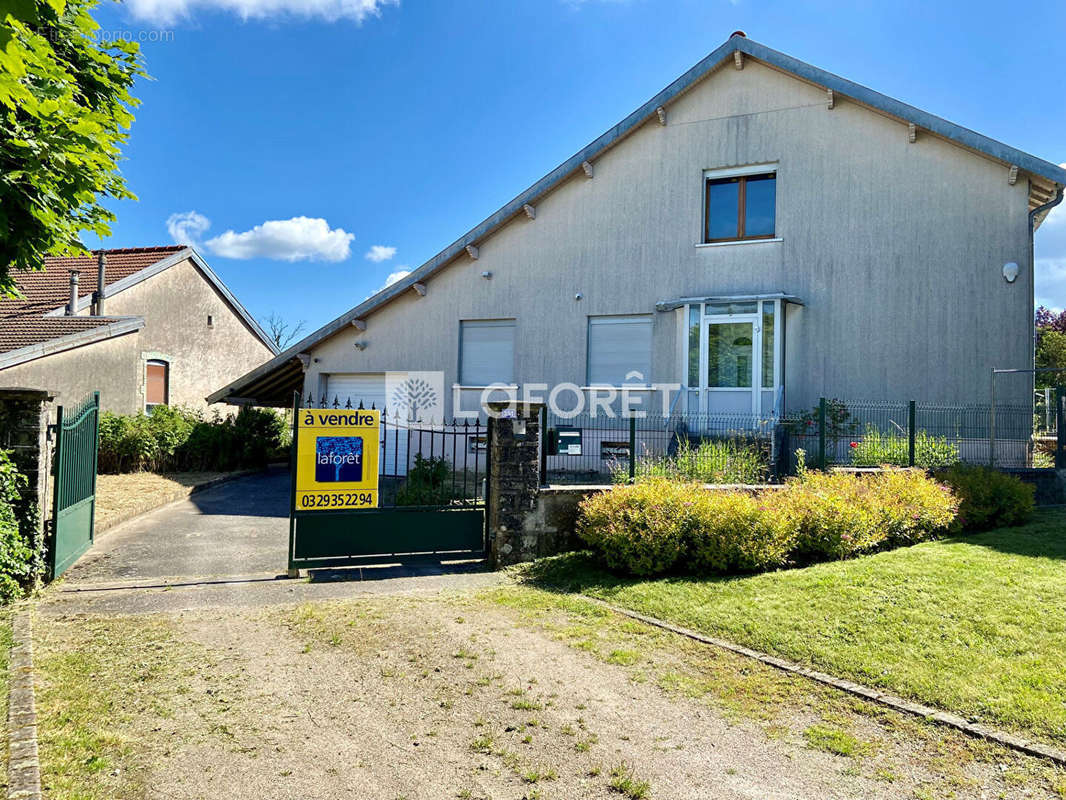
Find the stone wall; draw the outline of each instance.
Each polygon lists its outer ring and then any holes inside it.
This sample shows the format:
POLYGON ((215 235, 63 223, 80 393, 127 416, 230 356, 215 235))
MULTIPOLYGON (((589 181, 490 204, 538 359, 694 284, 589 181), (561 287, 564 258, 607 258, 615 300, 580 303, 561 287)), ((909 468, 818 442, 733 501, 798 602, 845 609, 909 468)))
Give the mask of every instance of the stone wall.
POLYGON ((0 450, 8 450, 17 468, 28 479, 28 491, 21 497, 15 512, 19 519, 22 533, 37 555, 34 566, 34 578, 39 577, 44 555, 44 522, 48 517, 50 506, 48 489, 51 460, 51 442, 48 435, 48 427, 52 410, 52 396, 49 392, 31 389, 8 388, 0 390, 0 450))

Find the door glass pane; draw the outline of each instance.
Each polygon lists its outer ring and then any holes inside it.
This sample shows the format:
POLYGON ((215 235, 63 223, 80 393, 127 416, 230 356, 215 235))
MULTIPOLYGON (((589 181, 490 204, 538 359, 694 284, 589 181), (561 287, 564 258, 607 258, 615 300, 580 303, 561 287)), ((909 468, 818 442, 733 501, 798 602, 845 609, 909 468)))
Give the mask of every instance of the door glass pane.
POLYGON ((772 175, 751 176, 747 178, 746 187, 745 218, 745 236, 773 235, 775 231, 775 211, 776 177, 772 175))
POLYGON ((774 313, 776 304, 772 301, 762 302, 762 321, 761 384, 763 388, 774 388, 774 341, 775 331, 774 327, 775 319, 774 313))
POLYGON ((710 323, 707 328, 708 342, 708 388, 750 388, 752 384, 753 342, 753 323, 747 322, 735 323, 710 323))
POLYGON ((698 386, 699 380, 700 320, 701 313, 699 305, 693 305, 689 307, 688 338, 688 373, 687 384, 692 387, 698 386))
POLYGON ((738 234, 739 190, 739 183, 737 178, 707 180, 707 212, 706 239, 710 241, 720 239, 736 238, 738 234))

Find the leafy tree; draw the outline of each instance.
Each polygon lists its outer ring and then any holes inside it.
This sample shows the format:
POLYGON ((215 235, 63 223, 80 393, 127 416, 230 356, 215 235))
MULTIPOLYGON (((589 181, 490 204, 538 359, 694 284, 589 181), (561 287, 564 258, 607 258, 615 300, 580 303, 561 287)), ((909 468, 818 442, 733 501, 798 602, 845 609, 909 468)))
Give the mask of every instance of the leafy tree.
POLYGON ((1038 338, 1043 330, 1052 330, 1066 334, 1066 310, 1056 312, 1044 306, 1039 306, 1036 311, 1035 322, 1038 338))
POLYGON ((1036 373, 1036 388, 1052 387, 1060 385, 1066 385, 1066 334, 1052 328, 1045 328, 1040 331, 1037 341, 1035 363, 1037 368, 1055 368, 1064 370, 1060 372, 1052 372, 1036 373))
POLYGON ((0 14, 0 296, 13 294, 15 287, 12 270, 40 270, 44 255, 82 252, 79 233, 88 229, 101 236, 108 235, 115 215, 100 203, 105 198, 134 198, 118 170, 120 147, 126 140, 137 101, 129 92, 137 76, 144 74, 137 43, 121 41, 107 42, 96 39, 97 25, 89 14, 97 0, 4 0, 0 14))

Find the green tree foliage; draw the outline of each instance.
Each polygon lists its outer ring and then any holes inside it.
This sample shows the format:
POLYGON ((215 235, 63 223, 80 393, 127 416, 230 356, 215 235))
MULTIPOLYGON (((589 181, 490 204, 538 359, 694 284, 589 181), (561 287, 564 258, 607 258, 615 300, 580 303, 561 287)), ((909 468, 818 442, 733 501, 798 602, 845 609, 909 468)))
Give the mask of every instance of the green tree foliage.
POLYGON ((14 293, 13 270, 39 270, 43 256, 84 251, 79 234, 88 229, 103 237, 115 215, 100 203, 105 198, 133 198, 118 170, 121 144, 125 143, 137 101, 129 92, 137 76, 143 74, 138 44, 124 41, 105 42, 96 38, 97 25, 90 15, 96 0, 5 0, 0 9, 0 297, 14 293))
POLYGON ((1037 342, 1035 363, 1037 368, 1048 368, 1063 369, 1061 372, 1036 373, 1036 387, 1040 388, 1066 385, 1066 334, 1052 328, 1039 329, 1037 342))

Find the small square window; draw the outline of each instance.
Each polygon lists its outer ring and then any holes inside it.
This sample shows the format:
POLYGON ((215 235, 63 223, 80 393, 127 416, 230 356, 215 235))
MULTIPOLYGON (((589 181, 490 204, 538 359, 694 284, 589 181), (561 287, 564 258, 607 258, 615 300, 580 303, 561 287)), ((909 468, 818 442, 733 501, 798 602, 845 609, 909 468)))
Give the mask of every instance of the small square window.
POLYGON ((705 182, 705 204, 704 243, 775 238, 776 198, 776 172, 765 173, 727 177, 706 177, 705 182))
POLYGON ((213 327, 214 325, 214 320, 213 315, 207 315, 207 326, 209 327, 213 327))

